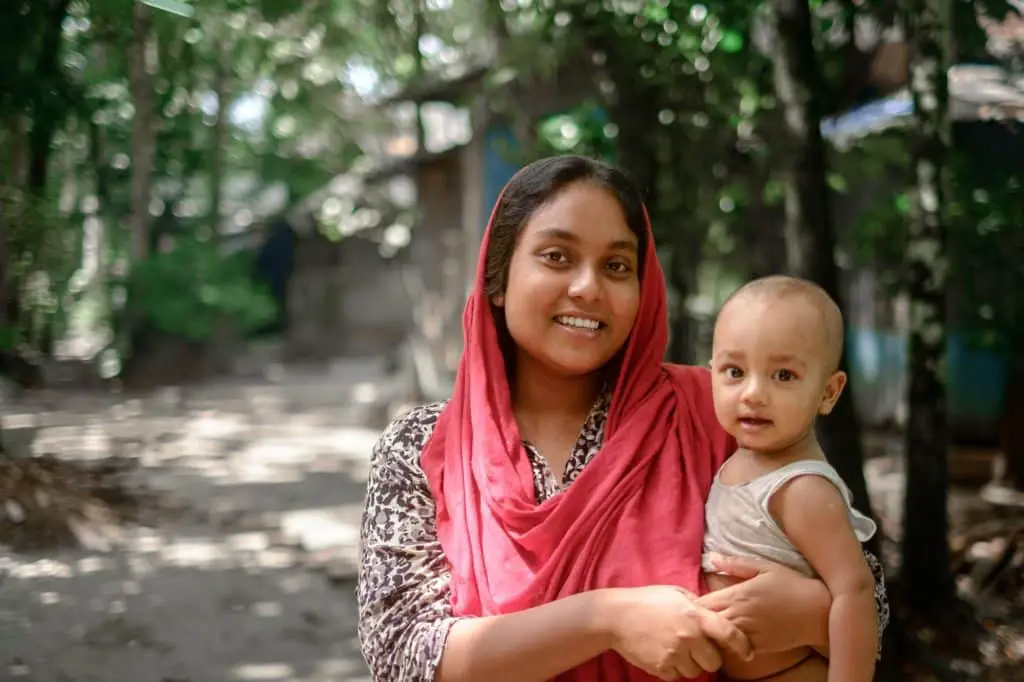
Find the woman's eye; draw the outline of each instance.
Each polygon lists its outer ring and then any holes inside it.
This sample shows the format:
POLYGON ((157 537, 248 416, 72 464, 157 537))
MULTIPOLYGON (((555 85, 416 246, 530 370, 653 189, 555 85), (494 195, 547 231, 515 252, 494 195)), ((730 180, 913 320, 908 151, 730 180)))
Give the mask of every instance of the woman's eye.
POLYGON ((543 258, 548 261, 552 263, 559 264, 564 263, 566 259, 563 253, 557 252, 550 252, 543 254, 543 258))
POLYGON ((628 264, 621 262, 611 262, 608 266, 611 270, 617 274, 627 274, 632 270, 628 264))

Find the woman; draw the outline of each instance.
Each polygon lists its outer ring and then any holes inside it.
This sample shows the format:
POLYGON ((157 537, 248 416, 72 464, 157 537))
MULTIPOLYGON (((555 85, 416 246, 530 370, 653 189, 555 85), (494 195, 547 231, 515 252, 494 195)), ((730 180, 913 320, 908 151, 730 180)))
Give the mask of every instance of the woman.
MULTIPOLYGON (((358 590, 361 646, 375 679, 384 681, 515 680, 623 680, 692 678, 716 671, 726 648, 741 656, 810 645, 827 654, 828 593, 822 584, 780 567, 724 559, 720 568, 737 576, 738 584, 698 599, 705 498, 714 474, 732 448, 714 418, 708 374, 703 369, 661 365, 667 339, 665 286, 640 194, 619 170, 586 158, 563 155, 524 167, 508 184, 494 210, 482 248, 476 283, 464 314, 465 348, 451 401, 412 410, 389 425, 374 450, 362 531, 363 554, 358 590)), ((885 626, 885 597, 879 589, 880 625, 885 626)))

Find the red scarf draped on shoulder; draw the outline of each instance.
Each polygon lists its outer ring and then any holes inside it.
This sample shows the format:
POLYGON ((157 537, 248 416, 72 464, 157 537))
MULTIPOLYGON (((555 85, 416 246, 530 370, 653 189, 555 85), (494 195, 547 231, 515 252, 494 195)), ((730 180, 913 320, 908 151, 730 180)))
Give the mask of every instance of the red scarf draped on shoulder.
MULTIPOLYGON (((450 563, 454 613, 465 616, 485 616, 514 612, 594 588, 673 584, 699 593, 705 499, 715 472, 728 454, 729 441, 714 419, 708 372, 701 368, 662 365, 668 335, 664 281, 648 220, 639 309, 612 396, 603 447, 568 488, 538 506, 531 469, 514 416, 491 306, 484 292, 484 265, 494 213, 480 251, 475 285, 464 311, 465 346, 452 398, 439 419, 420 460, 435 498, 438 537, 450 563)), ((559 680, 654 680, 611 651, 561 676, 559 680)))

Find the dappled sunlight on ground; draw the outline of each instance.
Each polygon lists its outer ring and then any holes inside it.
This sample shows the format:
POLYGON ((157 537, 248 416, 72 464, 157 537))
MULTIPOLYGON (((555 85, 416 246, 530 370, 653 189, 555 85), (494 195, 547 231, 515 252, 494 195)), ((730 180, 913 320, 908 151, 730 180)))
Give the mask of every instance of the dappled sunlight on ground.
POLYGON ((8 558, 3 567, 7 573, 0 595, 0 662, 25 668, 24 679, 89 681, 270 679, 297 680, 360 679, 365 673, 355 638, 355 604, 350 584, 330 585, 320 572, 303 567, 297 549, 274 547, 253 534, 234 534, 222 539, 212 536, 183 537, 161 542, 141 536, 123 550, 103 555, 69 551, 54 559, 8 558))
POLYGON ((227 680, 327 681, 369 679, 358 651, 354 586, 359 522, 371 447, 381 429, 381 403, 393 398, 395 387, 374 376, 366 362, 348 368, 302 372, 260 384, 240 382, 160 391, 141 396, 51 396, 32 404, 4 408, 4 428, 23 432, 35 453, 54 453, 65 459, 129 458, 137 462, 130 479, 157 492, 160 505, 143 513, 143 526, 109 531, 98 545, 34 555, 0 553, 0 678, 46 682, 199 682, 227 680))

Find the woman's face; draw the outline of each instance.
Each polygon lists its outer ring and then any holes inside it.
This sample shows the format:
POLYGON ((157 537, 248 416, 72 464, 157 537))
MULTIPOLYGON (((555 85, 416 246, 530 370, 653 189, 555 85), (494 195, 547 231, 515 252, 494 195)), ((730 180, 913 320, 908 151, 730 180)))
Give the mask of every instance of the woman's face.
POLYGON ((629 228, 618 200, 609 191, 591 183, 581 182, 567 187, 535 211, 522 229, 510 264, 505 293, 493 302, 504 309, 508 330, 516 346, 517 361, 535 364, 544 370, 565 377, 586 375, 603 367, 624 345, 632 329, 639 305, 638 238, 629 228))

